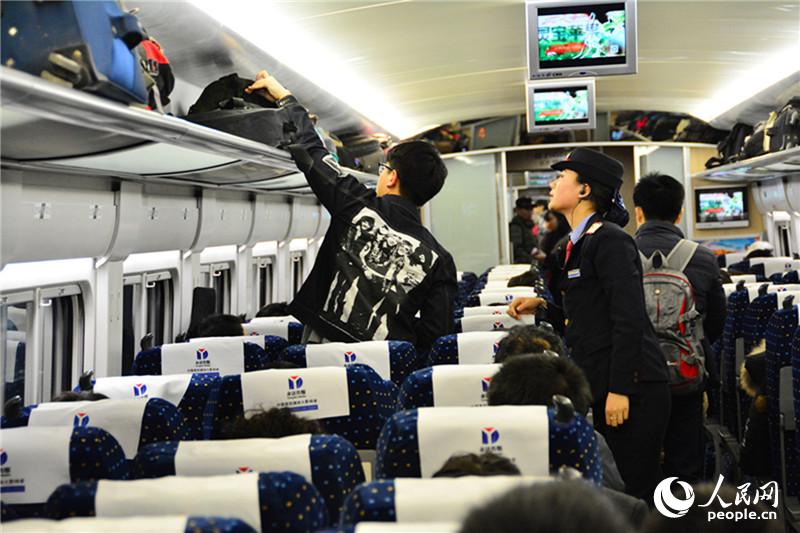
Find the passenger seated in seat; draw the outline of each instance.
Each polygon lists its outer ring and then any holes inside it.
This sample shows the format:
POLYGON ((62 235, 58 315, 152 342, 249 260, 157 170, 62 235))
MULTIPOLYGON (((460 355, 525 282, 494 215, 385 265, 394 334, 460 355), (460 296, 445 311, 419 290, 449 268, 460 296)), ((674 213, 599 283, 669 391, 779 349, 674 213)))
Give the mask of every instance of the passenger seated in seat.
POLYGON ((223 430, 224 439, 263 438, 279 438, 293 435, 306 434, 320 434, 324 432, 319 422, 298 417, 286 408, 272 408, 266 411, 257 412, 248 418, 241 416, 228 423, 223 430))
POLYGON ((289 316, 290 314, 287 302, 276 302, 274 303, 268 304, 263 307, 257 312, 256 317, 276 317, 289 316))
POLYGON ((228 314, 215 314, 207 317, 201 321, 196 330, 196 338, 211 337, 244 336, 241 317, 228 314))
MULTIPOLYGON (((494 376, 490 385, 487 398, 489 406, 502 405, 552 405, 553 395, 561 395, 570 399, 577 413, 585 417, 592 402, 590 386, 582 370, 573 362, 567 358, 543 354, 527 354, 510 357, 494 376)), ((603 486, 622 492, 626 489, 620 475, 613 455, 604 438, 595 430, 595 435, 599 447, 603 470, 603 486)))
POLYGON ((744 474, 761 479, 766 479, 770 477, 772 472, 767 408, 766 389, 766 368, 765 339, 760 344, 754 348, 742 364, 740 375, 740 388, 752 399, 744 431, 740 452, 740 468, 744 474))
POLYGON ((541 325, 531 325, 527 326, 514 326, 507 335, 500 340, 495 357, 495 363, 501 363, 511 356, 523 354, 541 353, 547 350, 554 352, 560 356, 564 356, 566 352, 562 339, 549 327, 541 325))
POLYGON ((312 270, 289 308, 290 313, 306 325, 303 342, 333 341, 356 342, 374 340, 406 340, 423 349, 429 348, 436 339, 453 331, 453 308, 458 290, 455 265, 451 256, 421 223, 419 209, 440 191, 447 175, 447 169, 437 151, 431 144, 421 141, 402 142, 389 150, 386 163, 382 164, 376 190, 370 190, 347 173, 326 150, 306 111, 288 90, 266 72, 261 71, 247 93, 258 92, 285 109, 298 130, 296 144, 289 146, 289 150, 316 196, 331 215, 331 222, 312 270))
POLYGON ((444 464, 432 477, 494 476, 499 475, 521 475, 520 471, 512 461, 505 457, 490 452, 486 452, 479 455, 474 453, 464 454, 456 454, 450 457, 444 464))
POLYGON ((72 391, 64 391, 50 400, 53 402, 67 402, 90 401, 96 401, 108 399, 106 395, 99 393, 95 393, 91 391, 82 391, 78 392, 72 391))
POLYGON ((540 533, 583 533, 587 531, 628 533, 632 530, 609 499, 600 490, 584 481, 576 480, 535 484, 529 487, 519 487, 472 511, 461 526, 460 533, 502 533, 513 532, 540 533))

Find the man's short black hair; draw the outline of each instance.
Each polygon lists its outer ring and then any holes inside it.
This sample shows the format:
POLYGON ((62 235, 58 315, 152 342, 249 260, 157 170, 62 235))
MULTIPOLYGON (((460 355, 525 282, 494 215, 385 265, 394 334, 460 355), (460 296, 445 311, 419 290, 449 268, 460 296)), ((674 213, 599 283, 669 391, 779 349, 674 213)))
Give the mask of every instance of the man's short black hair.
POLYGON ((272 408, 266 411, 261 410, 249 418, 239 416, 226 425, 223 430, 223 436, 227 439, 260 438, 278 438, 301 434, 319 434, 323 433, 320 423, 315 420, 304 419, 296 416, 287 408, 272 408))
POLYGON ((670 176, 658 173, 650 173, 645 176, 635 185, 633 195, 634 205, 641 208, 647 220, 658 220, 672 223, 679 217, 682 208, 685 196, 684 188, 680 182, 670 176))
POLYGON ((497 475, 522 475, 517 466, 509 458, 489 452, 486 452, 479 455, 474 453, 462 454, 456 454, 450 457, 444 464, 432 477, 494 476, 497 475))
POLYGON ((553 330, 542 326, 529 325, 527 326, 516 326, 509 330, 508 334, 500 340, 494 362, 501 363, 511 356, 522 354, 539 353, 549 350, 554 352, 561 356, 565 355, 566 351, 562 339, 553 330))
POLYGON ((290 315, 288 308, 288 304, 285 302, 275 302, 264 306, 257 312, 256 317, 281 317, 290 315))
POLYGON ((387 155, 388 164, 397 172, 400 183, 401 194, 418 206, 422 206, 435 196, 443 187, 448 171, 439 153, 433 145, 424 141, 407 141, 399 144, 390 149, 387 155))
POLYGON ((243 336, 244 332, 242 325, 242 318, 236 315, 224 314, 216 314, 207 317, 201 321, 196 330, 195 338, 210 337, 243 336))
POLYGON ((91 401, 99 401, 108 399, 108 396, 100 393, 95 393, 92 391, 81 391, 77 392, 73 391, 64 391, 50 400, 53 402, 68 402, 91 401))
POLYGON ((472 511, 463 523, 459 533, 504 533, 514 531, 524 531, 528 533, 582 533, 588 531, 627 533, 632 530, 621 514, 598 488, 582 480, 545 482, 516 488, 472 511))
POLYGON ((585 416, 592 402, 591 389, 584 372, 573 362, 567 358, 544 354, 531 354, 512 357, 507 360, 493 378, 488 391, 488 405, 552 405, 552 396, 561 395, 570 399, 576 411, 585 416))
POLYGON ((513 287, 522 286, 535 287, 537 283, 541 279, 539 275, 535 272, 531 270, 512 277, 507 281, 507 287, 513 287))

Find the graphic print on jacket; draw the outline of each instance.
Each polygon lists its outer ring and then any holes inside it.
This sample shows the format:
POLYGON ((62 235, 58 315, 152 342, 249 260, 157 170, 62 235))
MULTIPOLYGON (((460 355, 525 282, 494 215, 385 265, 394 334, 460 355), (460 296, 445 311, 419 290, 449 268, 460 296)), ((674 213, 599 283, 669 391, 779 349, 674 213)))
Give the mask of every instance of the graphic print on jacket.
POLYGON ((389 317, 398 314, 402 305, 406 302, 409 292, 422 283, 428 273, 432 272, 439 255, 427 245, 412 236, 393 230, 375 210, 364 207, 352 219, 350 227, 339 243, 335 261, 335 273, 323 307, 323 312, 339 320, 363 338, 382 340, 387 338, 389 331, 389 317))

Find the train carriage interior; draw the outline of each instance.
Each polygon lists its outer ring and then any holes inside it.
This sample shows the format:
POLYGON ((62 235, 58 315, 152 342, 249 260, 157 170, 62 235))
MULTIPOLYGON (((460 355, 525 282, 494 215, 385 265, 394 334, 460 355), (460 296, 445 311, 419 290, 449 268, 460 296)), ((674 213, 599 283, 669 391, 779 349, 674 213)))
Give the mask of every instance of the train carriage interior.
POLYGON ((0 4, 0 398, 0 530, 12 532, 316 532, 685 531, 800 532, 800 52, 800 2, 793 0, 124 0, 18 1, 0 4), (672 410, 652 462, 660 477, 641 482, 633 429, 648 380, 633 371, 634 392, 613 393, 625 343, 653 333, 672 410), (587 204, 584 158, 616 164, 608 210, 573 219, 587 204), (644 231, 657 225, 693 250, 676 270, 669 248, 656 260, 643 252, 644 231), (443 172, 432 193, 419 198, 405 162, 421 152, 443 172), (605 278, 600 265, 620 265, 622 248, 597 246, 592 264, 588 242, 626 242, 635 255, 627 282, 621 266, 605 278), (666 180, 681 193, 673 216, 653 219, 673 197, 661 191, 647 208, 646 185, 666 180), (661 274, 687 285, 679 310, 661 298, 661 274), (558 205, 559 189, 573 175, 583 187, 571 212, 558 205), (644 322, 620 323, 626 315, 619 286, 628 283, 644 322), (710 285, 695 286, 689 264, 702 255, 710 285), (625 401, 618 428, 609 410, 620 394, 625 401), (689 468, 670 461, 677 438, 682 448, 689 468), (585 362, 601 352, 611 359, 605 368, 585 362), (605 331, 583 332, 586 313, 605 331), (680 317, 674 329, 661 323, 668 313, 680 317), (608 216, 613 209, 627 213, 623 224, 608 216))

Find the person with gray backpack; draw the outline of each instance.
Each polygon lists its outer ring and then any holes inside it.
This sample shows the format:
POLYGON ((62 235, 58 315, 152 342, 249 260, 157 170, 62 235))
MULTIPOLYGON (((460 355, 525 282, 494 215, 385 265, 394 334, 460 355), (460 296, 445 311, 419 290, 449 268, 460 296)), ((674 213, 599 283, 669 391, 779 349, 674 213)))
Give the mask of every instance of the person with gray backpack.
POLYGON ((668 365, 672 395, 672 408, 664 444, 664 475, 677 476, 683 481, 695 482, 701 479, 703 460, 703 396, 707 383, 716 379, 715 368, 706 368, 705 357, 714 341, 721 336, 726 312, 726 301, 716 258, 710 250, 686 239, 678 225, 683 213, 684 187, 671 176, 654 173, 644 177, 636 184, 633 197, 638 228, 635 239, 640 251, 643 267, 643 284, 647 309, 668 365))

